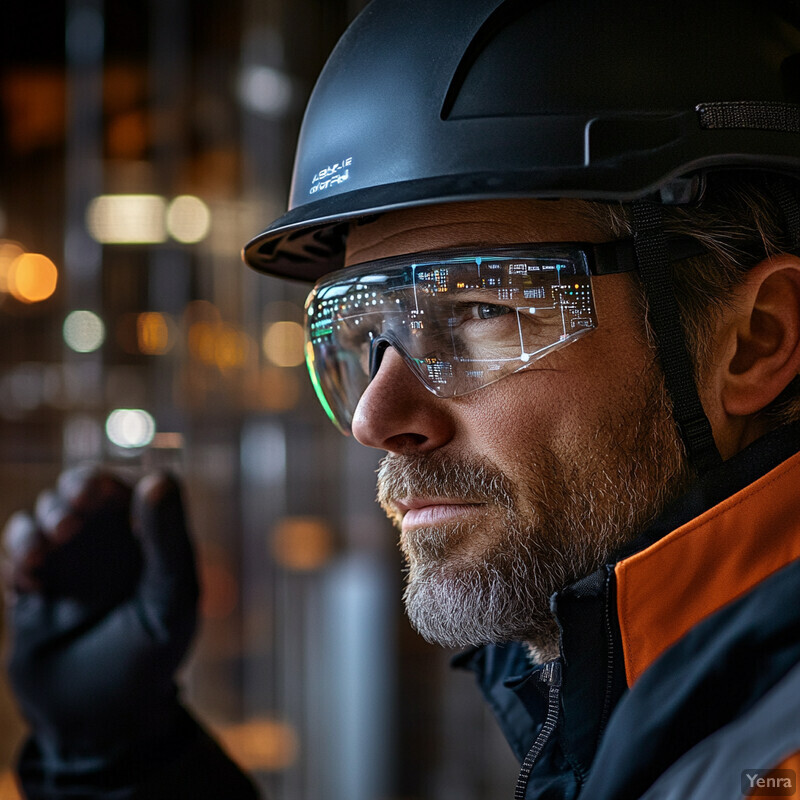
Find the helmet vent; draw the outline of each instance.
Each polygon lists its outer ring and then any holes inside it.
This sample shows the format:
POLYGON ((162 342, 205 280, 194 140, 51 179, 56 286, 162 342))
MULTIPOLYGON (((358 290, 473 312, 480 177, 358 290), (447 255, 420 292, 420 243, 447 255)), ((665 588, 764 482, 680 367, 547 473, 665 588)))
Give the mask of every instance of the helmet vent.
POLYGON ((454 74, 443 103, 440 116, 443 121, 449 119, 465 81, 476 61, 487 45, 492 42, 501 30, 514 23, 517 19, 537 6, 543 4, 547 0, 540 0, 536 3, 529 0, 504 0, 488 17, 481 26, 467 47, 454 74))

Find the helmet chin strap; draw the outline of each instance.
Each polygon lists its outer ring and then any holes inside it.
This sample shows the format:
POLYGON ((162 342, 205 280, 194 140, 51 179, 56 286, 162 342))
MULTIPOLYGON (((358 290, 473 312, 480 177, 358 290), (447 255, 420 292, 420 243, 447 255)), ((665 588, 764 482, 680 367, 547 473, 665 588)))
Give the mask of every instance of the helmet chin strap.
POLYGON ((672 402, 673 414, 686 447, 691 466, 701 475, 709 471, 721 463, 722 459, 714 440, 710 423, 702 406, 694 378, 694 369, 687 349, 678 306, 672 286, 663 220, 663 206, 659 203, 641 200, 633 203, 634 244, 641 278, 649 307, 649 320, 656 340, 658 353, 668 392, 672 402))

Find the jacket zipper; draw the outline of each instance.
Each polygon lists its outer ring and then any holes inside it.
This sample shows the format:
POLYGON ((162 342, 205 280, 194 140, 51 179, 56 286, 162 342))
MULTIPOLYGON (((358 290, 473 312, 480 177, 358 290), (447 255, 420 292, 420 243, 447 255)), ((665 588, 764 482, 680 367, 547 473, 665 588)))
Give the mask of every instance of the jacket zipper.
POLYGON ((514 800, 524 800, 528 784, 532 770, 545 746, 550 739, 557 725, 560 711, 561 663, 556 660, 544 665, 538 679, 549 686, 546 718, 533 744, 529 750, 522 764, 515 789, 514 800))
POLYGON ((613 688, 613 679, 615 652, 610 608, 611 594, 611 573, 613 567, 606 566, 605 591, 604 595, 605 615, 604 619, 607 649, 607 668, 604 704, 597 736, 596 748, 598 747, 611 713, 611 703, 613 688))

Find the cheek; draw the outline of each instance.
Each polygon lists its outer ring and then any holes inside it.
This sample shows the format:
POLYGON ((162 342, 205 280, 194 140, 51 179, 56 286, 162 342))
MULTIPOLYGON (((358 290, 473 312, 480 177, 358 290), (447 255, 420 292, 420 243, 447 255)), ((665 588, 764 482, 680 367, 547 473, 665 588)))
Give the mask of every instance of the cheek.
POLYGON ((459 399, 458 412, 462 422, 460 429, 467 438, 466 448, 485 455, 503 469, 513 471, 525 459, 525 455, 543 447, 562 457, 574 458, 591 454, 615 421, 634 422, 629 417, 643 408, 645 393, 650 391, 653 377, 653 355, 647 348, 628 342, 625 347, 608 347, 607 337, 598 336, 594 342, 590 336, 542 360, 542 366, 517 373, 477 392, 459 399))
POLYGON ((550 369, 536 369, 515 374, 462 399, 459 410, 463 425, 459 426, 466 439, 466 446, 470 451, 484 455, 505 471, 511 471, 525 461, 525 454, 544 447, 559 453, 571 443, 584 438, 592 427, 595 395, 582 377, 550 369))

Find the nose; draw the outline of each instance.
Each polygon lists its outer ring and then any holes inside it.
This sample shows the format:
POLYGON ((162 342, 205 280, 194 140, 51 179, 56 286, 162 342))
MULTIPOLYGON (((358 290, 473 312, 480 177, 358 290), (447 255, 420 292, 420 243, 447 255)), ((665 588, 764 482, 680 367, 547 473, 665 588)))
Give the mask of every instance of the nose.
POLYGON ((399 353, 392 347, 387 347, 381 358, 379 367, 360 399, 352 420, 351 427, 354 438, 362 444, 391 452, 408 454, 429 452, 445 444, 454 436, 455 420, 448 407, 450 401, 436 396, 427 390, 405 363, 399 353))

